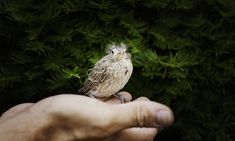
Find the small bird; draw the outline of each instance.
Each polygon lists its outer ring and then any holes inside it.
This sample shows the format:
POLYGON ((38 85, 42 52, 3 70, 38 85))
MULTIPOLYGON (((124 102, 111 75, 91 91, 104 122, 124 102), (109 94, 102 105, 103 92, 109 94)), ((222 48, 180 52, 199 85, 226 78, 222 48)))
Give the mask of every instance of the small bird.
POLYGON ((108 47, 107 51, 107 55, 100 59, 91 70, 91 71, 88 75, 88 77, 84 83, 82 88, 78 90, 78 93, 84 93, 89 96, 93 98, 108 98, 112 96, 113 95, 117 97, 121 102, 121 103, 125 103, 129 101, 123 96, 118 94, 117 92, 123 88, 126 84, 130 78, 133 71, 133 66, 131 61, 131 57, 130 53, 128 53, 126 44, 120 43, 122 44, 113 44, 108 47))

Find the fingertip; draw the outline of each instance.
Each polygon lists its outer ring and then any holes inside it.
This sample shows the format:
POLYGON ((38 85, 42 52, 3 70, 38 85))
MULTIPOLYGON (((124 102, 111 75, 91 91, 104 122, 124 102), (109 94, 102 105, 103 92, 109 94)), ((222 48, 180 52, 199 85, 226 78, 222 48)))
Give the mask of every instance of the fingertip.
POLYGON ((161 125, 163 127, 167 127, 173 124, 174 120, 174 115, 171 109, 167 107, 167 108, 162 109, 156 112, 156 119, 157 123, 161 125))
POLYGON ((142 97, 144 96, 140 97, 134 100, 135 101, 151 101, 146 97, 142 97))

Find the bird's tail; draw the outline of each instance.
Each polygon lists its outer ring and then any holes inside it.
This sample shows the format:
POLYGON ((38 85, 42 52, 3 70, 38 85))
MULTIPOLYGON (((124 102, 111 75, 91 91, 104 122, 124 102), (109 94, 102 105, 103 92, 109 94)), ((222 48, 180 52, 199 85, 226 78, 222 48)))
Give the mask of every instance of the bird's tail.
POLYGON ((82 88, 81 88, 77 90, 77 94, 82 95, 84 95, 85 94, 82 88))

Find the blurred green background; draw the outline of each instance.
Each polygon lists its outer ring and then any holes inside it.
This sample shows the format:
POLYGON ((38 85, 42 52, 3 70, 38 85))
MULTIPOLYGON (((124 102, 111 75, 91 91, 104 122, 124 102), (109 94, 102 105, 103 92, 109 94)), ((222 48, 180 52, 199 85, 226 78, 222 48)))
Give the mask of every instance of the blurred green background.
POLYGON ((115 0, 16 0, 0 0, 0 113, 14 105, 24 102, 35 102, 46 97, 62 93, 75 93, 85 79, 88 71, 104 54, 105 45, 112 42, 123 42, 128 44, 131 53, 134 66, 134 72, 125 90, 131 92, 135 97, 146 96, 155 101, 163 103, 171 107, 175 115, 175 122, 173 126, 162 131, 157 138, 160 141, 167 140, 202 141, 234 141, 235 137, 233 130, 235 126, 235 98, 233 90, 235 86, 235 0, 229 0, 124 0, 120 1, 115 0))

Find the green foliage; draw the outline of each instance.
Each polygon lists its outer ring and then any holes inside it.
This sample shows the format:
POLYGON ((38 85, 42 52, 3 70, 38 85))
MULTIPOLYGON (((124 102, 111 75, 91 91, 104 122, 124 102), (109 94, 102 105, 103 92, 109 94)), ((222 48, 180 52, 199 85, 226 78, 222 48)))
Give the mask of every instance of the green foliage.
MULTIPOLYGON (((111 42, 126 42, 132 55, 134 66, 134 73, 125 90, 130 91, 135 96, 146 96, 156 101, 169 105, 175 113, 175 123, 173 128, 180 132, 181 139, 197 141, 201 140, 226 141, 234 141, 234 134, 232 130, 235 124, 234 95, 233 90, 235 86, 235 0, 207 0, 203 1, 183 0, 148 0, 144 1, 136 0, 111 1, 83 0, 50 0, 46 1, 26 0, 2 0, 0 4, 0 97, 7 97, 12 100, 14 105, 23 99, 27 101, 52 95, 62 93, 76 92, 86 77, 88 71, 104 53, 105 45, 111 42)), ((6 108, 10 103, 5 103, 6 108)))

